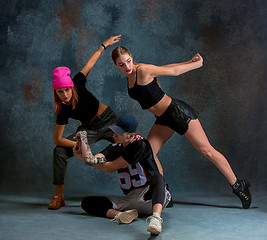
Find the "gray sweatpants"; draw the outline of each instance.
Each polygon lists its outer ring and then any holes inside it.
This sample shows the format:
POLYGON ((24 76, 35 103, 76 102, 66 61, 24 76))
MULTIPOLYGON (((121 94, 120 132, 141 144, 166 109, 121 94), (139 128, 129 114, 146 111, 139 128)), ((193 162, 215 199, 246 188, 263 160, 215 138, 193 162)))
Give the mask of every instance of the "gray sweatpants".
MULTIPOLYGON (((132 209, 136 209, 138 210, 138 214, 143 216, 150 215, 153 213, 152 206, 152 199, 146 200, 145 199, 145 195, 148 191, 150 187, 149 184, 148 186, 135 189, 131 191, 131 192, 124 196, 107 196, 107 198, 111 201, 113 205, 113 209, 120 211, 124 211, 132 209)), ((163 207, 164 208, 167 206, 171 199, 171 195, 169 191, 168 191, 165 186, 165 197, 163 207)))
MULTIPOLYGON (((99 117, 95 118, 93 122, 87 125, 80 125, 74 133, 67 137, 67 139, 73 140, 73 136, 74 137, 78 131, 84 130, 87 132, 88 142, 89 144, 98 142, 100 140, 106 140, 110 142, 114 142, 112 129, 107 128, 117 120, 117 116, 109 106, 99 117)), ((55 146, 53 153, 53 184, 58 185, 63 185, 67 166, 67 159, 73 157, 73 149, 70 147, 55 146)))

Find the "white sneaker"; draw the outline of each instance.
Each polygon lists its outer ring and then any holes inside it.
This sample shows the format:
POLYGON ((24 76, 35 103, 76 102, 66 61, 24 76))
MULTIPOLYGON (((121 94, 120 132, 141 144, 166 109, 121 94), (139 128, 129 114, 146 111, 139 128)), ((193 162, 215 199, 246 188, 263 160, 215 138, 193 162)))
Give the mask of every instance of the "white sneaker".
POLYGON ((138 217, 138 211, 135 209, 131 209, 133 210, 128 210, 124 212, 119 212, 114 218, 114 219, 110 220, 116 222, 120 224, 128 224, 132 222, 132 221, 138 217))
POLYGON ((153 235, 157 235, 161 233, 162 225, 161 223, 164 221, 162 219, 157 212, 153 212, 153 215, 149 216, 146 221, 150 220, 149 227, 148 225, 147 231, 151 233, 153 235))

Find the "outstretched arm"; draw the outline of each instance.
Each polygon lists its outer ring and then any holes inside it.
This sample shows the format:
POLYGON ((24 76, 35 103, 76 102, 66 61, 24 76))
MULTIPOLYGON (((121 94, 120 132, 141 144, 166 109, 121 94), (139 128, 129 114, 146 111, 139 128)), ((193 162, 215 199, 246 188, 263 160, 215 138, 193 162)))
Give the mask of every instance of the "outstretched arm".
POLYGON ((76 134, 75 138, 77 141, 74 147, 73 148, 73 152, 76 157, 83 162, 89 165, 98 164, 106 161, 106 159, 104 155, 102 154, 93 155, 87 140, 87 132, 85 131, 80 131, 76 134))
POLYGON ((118 42, 119 42, 120 38, 121 35, 116 35, 118 36, 113 36, 111 37, 102 44, 93 54, 88 60, 87 62, 81 71, 85 76, 86 77, 87 77, 93 67, 106 47, 114 44, 118 42))
POLYGON ((77 141, 76 145, 73 148, 73 152, 76 157, 80 160, 88 165, 92 166, 103 171, 106 171, 111 173, 129 164, 127 163, 129 162, 125 161, 122 157, 120 157, 115 160, 111 162, 106 162, 106 160, 105 156, 101 153, 94 155, 93 154, 88 143, 87 139, 87 135, 86 131, 82 131, 78 132, 75 138, 77 141))
POLYGON ((202 67, 203 63, 203 59, 200 54, 197 54, 189 61, 181 63, 177 63, 160 66, 151 65, 147 64, 141 65, 139 69, 140 74, 142 79, 149 79, 153 77, 164 76, 177 76, 192 70, 202 67))
MULTIPOLYGON (((126 161, 121 157, 117 158, 116 160, 102 163, 100 164, 90 165, 100 170, 105 171, 110 173, 114 173, 113 172, 128 165, 129 163, 126 161)), ((103 154, 100 155, 104 156, 103 154)), ((98 155, 97 153, 96 157, 98 155)))

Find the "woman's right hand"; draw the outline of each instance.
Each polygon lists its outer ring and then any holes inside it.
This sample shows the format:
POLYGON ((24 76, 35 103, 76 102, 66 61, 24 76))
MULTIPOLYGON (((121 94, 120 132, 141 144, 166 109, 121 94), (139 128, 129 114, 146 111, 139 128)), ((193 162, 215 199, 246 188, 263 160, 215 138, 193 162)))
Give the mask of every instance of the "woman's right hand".
POLYGON ((112 45, 120 41, 120 39, 121 35, 116 35, 118 36, 112 36, 107 40, 103 43, 105 47, 110 46, 108 45, 112 45))
POLYGON ((198 68, 199 67, 202 67, 203 63, 203 59, 199 53, 197 53, 191 60, 191 61, 199 64, 198 68))

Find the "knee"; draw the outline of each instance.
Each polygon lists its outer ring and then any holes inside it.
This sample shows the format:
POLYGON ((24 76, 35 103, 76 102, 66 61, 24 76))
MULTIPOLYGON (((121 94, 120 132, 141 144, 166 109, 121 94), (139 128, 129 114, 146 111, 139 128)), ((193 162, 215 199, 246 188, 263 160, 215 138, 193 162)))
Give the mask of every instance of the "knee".
POLYGON ((71 147, 56 146, 53 151, 53 156, 56 157, 60 157, 67 158, 73 156, 73 151, 71 147))
POLYGON ((82 201, 81 206, 84 211, 92 215, 94 215, 100 217, 106 217, 107 211, 112 208, 112 203, 108 198, 100 196, 88 196, 90 197, 85 197, 82 201))
POLYGON ((81 207, 85 212, 90 213, 91 211, 92 206, 93 208, 94 203, 94 199, 91 197, 85 197, 82 201, 81 203, 81 207))
POLYGON ((206 158, 211 161, 213 160, 214 153, 214 149, 211 147, 208 147, 200 149, 200 153, 206 158))
POLYGON ((61 146, 56 146, 53 151, 53 155, 56 156, 57 155, 61 155, 59 154, 63 152, 63 147, 61 146))

